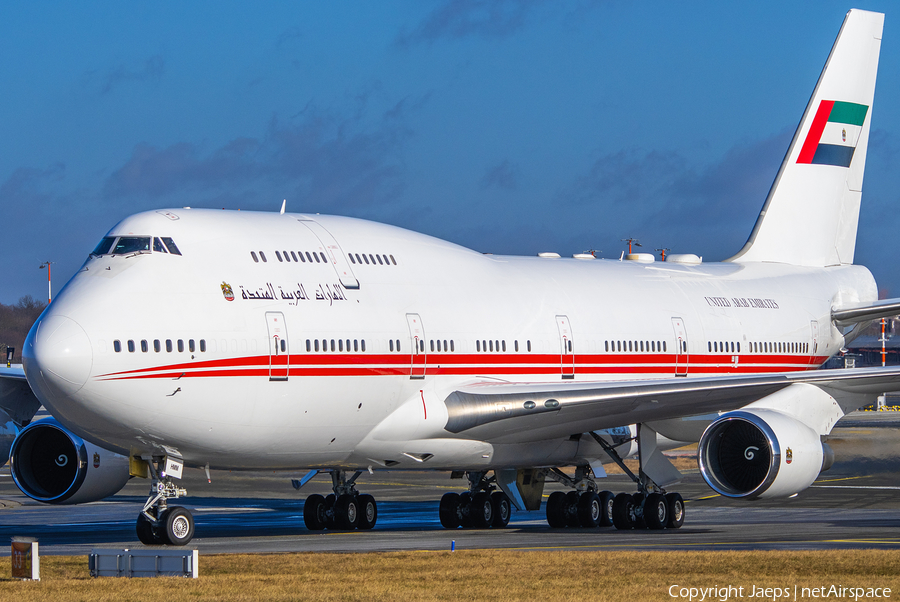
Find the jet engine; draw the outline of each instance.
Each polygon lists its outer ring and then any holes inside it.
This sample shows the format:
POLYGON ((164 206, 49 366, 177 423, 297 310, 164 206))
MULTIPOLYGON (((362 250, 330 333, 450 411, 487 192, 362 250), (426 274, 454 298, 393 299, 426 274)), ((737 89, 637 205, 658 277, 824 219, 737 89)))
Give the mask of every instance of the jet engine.
POLYGON ((712 489, 725 497, 749 499, 790 496, 807 488, 823 470, 827 470, 833 461, 833 453, 814 430, 796 419, 776 410, 766 409, 753 409, 726 413, 707 427, 700 440, 698 450, 698 463, 703 478, 712 489))
POLYGON ((127 458, 91 444, 70 432, 53 418, 37 421, 23 428, 13 443, 10 453, 10 469, 15 482, 21 491, 33 499, 50 504, 74 504, 95 501, 114 494, 123 488, 129 478, 129 463, 127 458))

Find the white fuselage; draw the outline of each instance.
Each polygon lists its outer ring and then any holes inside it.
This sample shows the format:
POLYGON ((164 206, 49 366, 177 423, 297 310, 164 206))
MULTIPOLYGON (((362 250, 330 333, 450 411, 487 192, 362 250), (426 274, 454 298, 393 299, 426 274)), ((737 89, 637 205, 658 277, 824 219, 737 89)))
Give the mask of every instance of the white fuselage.
POLYGON ((457 387, 477 381, 541 382, 619 380, 733 373, 778 372, 816 368, 844 344, 829 318, 834 304, 876 300, 875 281, 864 267, 805 268, 775 263, 678 263, 483 255, 443 241, 390 226, 350 218, 186 209, 142 213, 123 220, 107 236, 171 237, 183 255, 161 252, 92 256, 48 308, 29 337, 35 352, 25 358, 28 381, 46 407, 68 428, 99 445, 130 455, 179 454, 190 465, 235 468, 364 467, 370 465, 422 468, 411 441, 433 440, 440 452, 423 467, 530 466, 573 461, 585 453, 577 441, 517 441, 501 448, 444 431, 447 413, 442 400, 457 387), (372 435, 403 404, 415 404, 422 414, 408 433, 372 435), (52 357, 41 355, 42 337, 62 340, 52 357), (297 261, 321 253, 330 261, 297 261))

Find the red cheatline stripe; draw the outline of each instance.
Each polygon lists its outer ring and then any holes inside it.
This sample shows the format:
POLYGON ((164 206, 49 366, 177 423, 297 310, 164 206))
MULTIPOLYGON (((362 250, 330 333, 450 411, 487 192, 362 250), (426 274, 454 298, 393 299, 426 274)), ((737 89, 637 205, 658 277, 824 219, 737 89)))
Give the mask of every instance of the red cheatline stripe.
POLYGON ((820 104, 797 160, 797 164, 811 164, 825 127, 835 102, 822 100, 820 104))
MULTIPOLYGON (((696 361, 689 364, 689 372, 695 374, 761 373, 800 371, 817 367, 826 358, 814 358, 812 366, 807 358, 796 356, 745 356, 736 368, 729 362, 720 361, 724 356, 699 357, 702 361, 696 361)), ((493 363, 462 365, 448 365, 436 362, 427 366, 426 375, 456 375, 469 376, 514 374, 521 375, 551 375, 561 373, 559 364, 538 364, 516 365, 493 363)), ((330 361, 316 364, 290 364, 290 375, 297 377, 310 376, 403 376, 409 374, 410 368, 408 361, 394 365, 348 365, 330 361)), ((168 371, 164 368, 155 369, 155 373, 136 371, 132 373, 117 373, 98 378, 104 380, 117 380, 206 377, 269 377, 269 366, 254 365, 229 369, 227 367, 168 371)), ((589 365, 580 365, 576 373, 580 376, 649 374, 663 376, 674 371, 674 356, 670 358, 660 357, 663 361, 649 363, 641 356, 633 356, 634 363, 621 363, 623 358, 614 356, 592 356, 608 362, 589 365), (620 361, 609 361, 614 357, 620 361)), ((273 374, 283 375, 284 370, 282 365, 273 366, 273 374)), ((314 359, 327 359, 322 356, 314 359)))

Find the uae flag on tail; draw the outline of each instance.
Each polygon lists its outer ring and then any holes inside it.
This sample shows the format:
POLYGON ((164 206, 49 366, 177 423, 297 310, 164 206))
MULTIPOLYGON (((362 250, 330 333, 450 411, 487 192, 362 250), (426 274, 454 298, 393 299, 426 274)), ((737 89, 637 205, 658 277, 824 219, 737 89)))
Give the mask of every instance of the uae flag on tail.
POLYGON ((867 106, 848 102, 823 100, 821 101, 808 134, 800 152, 797 163, 802 164, 816 164, 849 167, 857 144, 868 109, 867 106))

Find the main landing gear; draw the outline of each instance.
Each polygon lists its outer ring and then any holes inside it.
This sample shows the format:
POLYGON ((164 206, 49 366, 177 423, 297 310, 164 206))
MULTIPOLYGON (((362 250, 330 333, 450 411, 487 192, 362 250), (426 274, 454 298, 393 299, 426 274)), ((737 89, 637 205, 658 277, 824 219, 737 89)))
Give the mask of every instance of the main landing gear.
POLYGON ((335 530, 368 530, 373 528, 377 519, 377 506, 373 496, 366 494, 359 494, 355 488, 355 482, 362 472, 357 470, 348 480, 345 471, 334 469, 331 473, 334 493, 327 496, 313 494, 307 497, 303 508, 305 526, 310 530, 319 531, 324 529, 335 530))
POLYGON ((138 538, 144 545, 169 545, 184 546, 192 540, 194 533, 194 521, 190 512, 181 506, 167 506, 168 499, 176 499, 187 494, 186 490, 175 485, 171 477, 167 476, 164 470, 166 462, 164 457, 155 457, 148 463, 152 478, 150 493, 147 501, 137 519, 136 528, 138 538))
POLYGON ((461 526, 465 528, 504 528, 508 525, 511 515, 511 504, 509 498, 496 487, 496 477, 486 478, 486 472, 469 472, 465 473, 470 483, 468 491, 461 494, 447 493, 441 498, 439 509, 440 522, 445 528, 455 529, 461 526))
POLYGON ((547 473, 546 478, 573 487, 574 491, 564 492, 556 491, 549 495, 546 507, 548 525, 554 528, 573 527, 583 527, 587 528, 606 527, 613 525, 613 510, 614 494, 609 491, 600 491, 593 478, 589 466, 578 466, 574 478, 568 476, 557 468, 552 469, 547 473))
MULTIPOLYGON (((604 491, 601 495, 606 503, 604 516, 619 530, 641 529, 645 528, 654 530, 679 528, 684 524, 685 510, 683 496, 674 492, 666 492, 648 473, 652 471, 657 479, 664 479, 668 482, 677 482, 678 472, 662 455, 656 447, 656 432, 639 423, 638 430, 639 471, 637 476, 626 466, 616 450, 618 446, 629 441, 622 441, 612 446, 594 432, 589 433, 606 452, 637 485, 639 491, 634 494, 620 493, 610 500, 611 493, 604 491)), ((557 492, 551 495, 547 505, 548 523, 552 526, 561 526, 559 518, 564 511, 570 525, 572 521, 572 492, 565 494, 557 492), (558 500, 552 508, 553 516, 551 521, 551 502, 556 495, 558 500), (567 498, 567 503, 560 502, 560 495, 567 498)), ((587 479, 586 466, 576 471, 576 481, 587 479)), ((582 507, 588 507, 589 503, 578 497, 577 502, 580 521, 582 507)), ((555 468, 553 474, 563 474, 555 468)))

